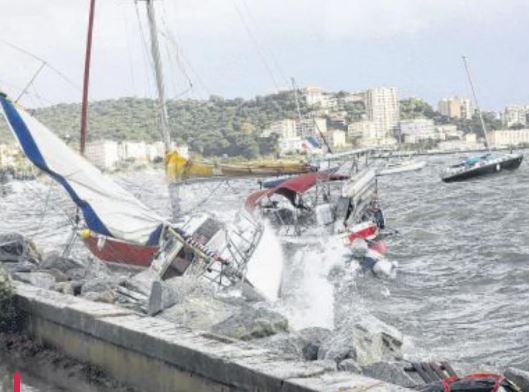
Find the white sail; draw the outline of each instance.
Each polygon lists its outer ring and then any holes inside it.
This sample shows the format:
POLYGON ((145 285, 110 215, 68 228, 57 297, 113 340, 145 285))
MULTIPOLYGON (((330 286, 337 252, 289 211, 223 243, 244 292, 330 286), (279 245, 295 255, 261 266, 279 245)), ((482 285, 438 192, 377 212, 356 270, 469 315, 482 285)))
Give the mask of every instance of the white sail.
POLYGON ((72 199, 82 211, 88 228, 97 233, 116 238, 141 244, 153 245, 158 244, 159 236, 165 220, 143 204, 131 194, 102 173, 82 156, 71 149, 58 137, 46 127, 23 109, 15 105, 4 95, 0 92, 0 102, 6 119, 12 132, 17 139, 25 154, 36 166, 45 172, 62 185, 72 199))

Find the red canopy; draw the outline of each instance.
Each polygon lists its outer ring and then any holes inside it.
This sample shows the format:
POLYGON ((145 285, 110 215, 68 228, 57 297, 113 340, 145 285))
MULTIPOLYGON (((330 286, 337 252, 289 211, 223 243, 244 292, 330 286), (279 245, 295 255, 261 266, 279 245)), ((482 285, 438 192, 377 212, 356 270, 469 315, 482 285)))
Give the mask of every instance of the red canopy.
POLYGON ((283 182, 274 188, 257 191, 248 196, 245 203, 245 207, 248 211, 252 212, 255 208, 260 200, 265 197, 274 194, 279 194, 286 197, 294 204, 295 195, 304 193, 311 188, 318 182, 347 179, 347 176, 337 175, 327 172, 314 172, 293 177, 283 182))

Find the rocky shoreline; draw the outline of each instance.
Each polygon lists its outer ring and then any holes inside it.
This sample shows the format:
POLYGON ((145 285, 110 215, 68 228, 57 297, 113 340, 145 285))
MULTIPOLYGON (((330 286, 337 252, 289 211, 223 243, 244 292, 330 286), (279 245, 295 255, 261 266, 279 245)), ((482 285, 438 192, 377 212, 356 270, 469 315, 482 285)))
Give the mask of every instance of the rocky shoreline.
MULTIPOLYGON (((208 282, 192 277, 180 277, 168 282, 159 282, 159 297, 155 316, 171 322, 177 325, 245 341, 281 353, 286 359, 309 361, 316 361, 330 369, 352 372, 404 387, 413 388, 424 384, 418 374, 406 370, 411 364, 405 360, 402 348, 404 339, 402 333, 395 328, 370 315, 364 315, 350 322, 339 325, 333 330, 319 327, 310 327, 296 330, 290 326, 288 318, 270 307, 267 303, 252 295, 238 295, 228 292, 219 292, 208 282)), ((92 301, 117 304, 140 313, 150 313, 153 299, 138 293, 138 271, 119 268, 115 269, 95 259, 87 258, 80 260, 62 256, 54 252, 42 256, 30 240, 16 234, 0 235, 0 262, 13 279, 45 289, 59 292, 65 295, 78 296, 92 301)), ((90 366, 72 362, 52 350, 38 346, 23 337, 8 334, 0 336, 0 353, 33 371, 43 369, 42 374, 55 374, 58 378, 71 377, 86 381, 87 385, 95 380, 98 390, 134 391, 109 380, 100 370, 94 370, 90 366)), ((514 369, 510 374, 523 385, 528 385, 525 372, 514 369)))

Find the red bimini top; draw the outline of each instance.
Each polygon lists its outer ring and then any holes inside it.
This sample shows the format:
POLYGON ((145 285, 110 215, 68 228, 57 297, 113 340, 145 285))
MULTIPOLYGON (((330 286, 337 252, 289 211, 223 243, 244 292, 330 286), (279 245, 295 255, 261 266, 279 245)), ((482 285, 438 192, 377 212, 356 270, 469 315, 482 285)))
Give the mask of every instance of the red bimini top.
POLYGON ((248 196, 245 202, 246 211, 253 212, 261 199, 262 199, 273 194, 278 194, 287 198, 294 205, 296 194, 301 194, 306 192, 319 182, 342 180, 349 178, 348 176, 334 174, 327 172, 314 172, 293 177, 281 183, 274 188, 262 190, 254 192, 248 196))

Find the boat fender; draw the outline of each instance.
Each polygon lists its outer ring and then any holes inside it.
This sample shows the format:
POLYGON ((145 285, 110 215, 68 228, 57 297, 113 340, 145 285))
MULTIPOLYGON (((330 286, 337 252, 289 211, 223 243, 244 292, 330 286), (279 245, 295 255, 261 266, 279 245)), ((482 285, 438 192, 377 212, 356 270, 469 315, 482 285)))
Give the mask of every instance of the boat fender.
POLYGON ((396 274, 396 270, 397 266, 396 263, 389 261, 386 259, 379 259, 373 267, 372 269, 374 274, 378 277, 381 277, 394 278, 396 274))
POLYGON ((501 165, 498 163, 496 166, 496 170, 498 173, 501 169, 501 165))
POLYGON ((97 247, 100 252, 104 247, 106 242, 106 238, 103 236, 99 236, 97 242, 97 247))

